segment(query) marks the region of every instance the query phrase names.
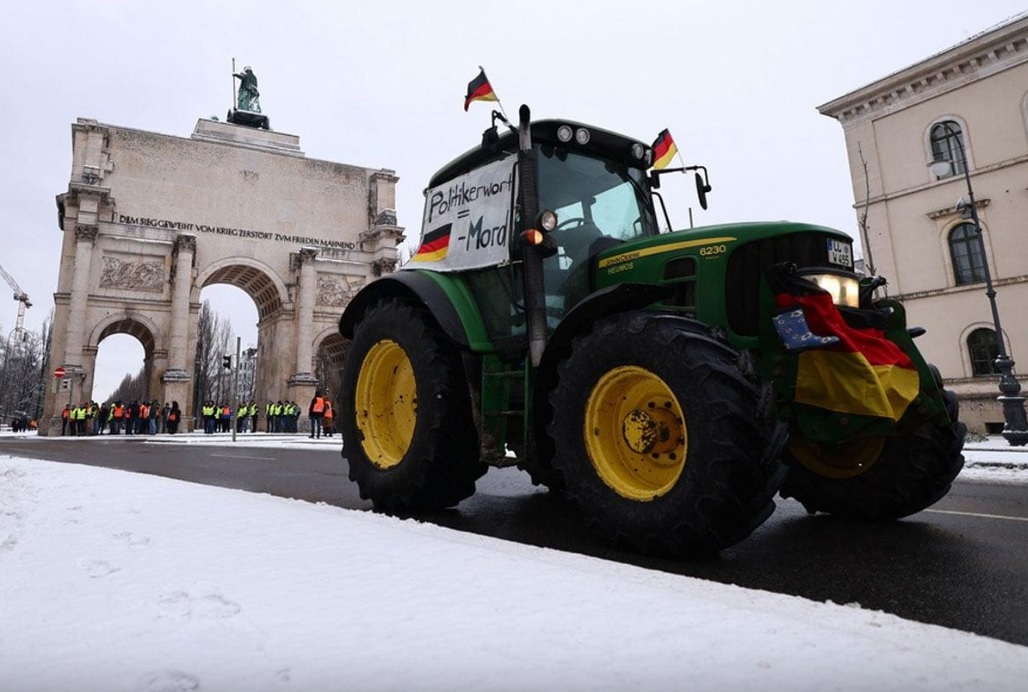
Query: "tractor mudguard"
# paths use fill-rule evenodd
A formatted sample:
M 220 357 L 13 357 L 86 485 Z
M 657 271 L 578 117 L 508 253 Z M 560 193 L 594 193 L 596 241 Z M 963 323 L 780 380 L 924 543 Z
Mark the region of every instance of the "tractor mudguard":
M 340 318 L 339 331 L 345 338 L 352 339 L 355 328 L 368 308 L 385 298 L 394 297 L 404 298 L 425 306 L 447 336 L 461 349 L 488 350 L 492 345 L 485 333 L 479 311 L 466 285 L 455 277 L 421 270 L 407 270 L 394 273 L 380 278 L 367 285 L 351 300 Z

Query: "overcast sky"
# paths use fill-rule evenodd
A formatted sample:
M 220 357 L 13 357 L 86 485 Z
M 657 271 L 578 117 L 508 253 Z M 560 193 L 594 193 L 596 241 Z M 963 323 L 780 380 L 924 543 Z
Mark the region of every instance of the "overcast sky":
M 815 107 L 952 46 L 1026 9 L 1023 0 L 989 0 L 972 6 L 955 0 L 830 2 L 823 0 L 684 2 L 522 0 L 515 2 L 268 2 L 67 0 L 7 4 L 0 27 L 0 63 L 5 77 L 0 98 L 0 153 L 4 170 L 0 187 L 0 262 L 34 301 L 25 326 L 37 330 L 53 306 L 61 242 L 54 197 L 67 190 L 71 160 L 71 125 L 78 117 L 187 138 L 200 117 L 223 117 L 232 103 L 232 63 L 251 66 L 259 80 L 262 107 L 275 130 L 297 135 L 307 157 L 398 172 L 397 219 L 416 245 L 425 183 L 434 171 L 478 141 L 494 104 L 475 103 L 466 114 L 462 107 L 466 86 L 482 65 L 509 115 L 526 102 L 537 117 L 568 117 L 651 141 L 662 128 L 669 127 L 686 163 L 707 165 L 713 186 L 709 211 L 694 210 L 695 224 L 787 218 L 824 224 L 857 235 L 842 128 Z M 141 366 L 142 348 L 132 337 L 115 336 L 101 344 L 95 398 L 105 396 L 122 377 Z M 245 345 L 255 337 L 256 308 L 236 289 L 209 287 L 201 296 L 231 318 Z M 684 177 L 662 188 L 675 227 L 686 227 L 695 197 Z M 15 322 L 17 302 L 0 301 L 0 333 L 7 335 Z

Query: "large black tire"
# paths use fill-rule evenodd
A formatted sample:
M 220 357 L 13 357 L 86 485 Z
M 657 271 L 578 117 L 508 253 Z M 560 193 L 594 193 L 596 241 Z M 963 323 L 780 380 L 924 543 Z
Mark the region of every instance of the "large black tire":
M 451 507 L 475 492 L 475 482 L 488 468 L 481 462 L 468 389 L 458 349 L 446 338 L 427 310 L 392 298 L 370 308 L 358 326 L 347 352 L 342 379 L 342 391 L 337 420 L 343 437 L 343 456 L 349 464 L 349 478 L 358 484 L 361 497 L 372 500 L 375 510 L 399 514 Z
M 949 424 L 925 423 L 908 434 L 886 440 L 855 445 L 849 450 L 820 449 L 795 437 L 783 453 L 783 459 L 790 467 L 789 477 L 781 489 L 781 497 L 797 499 L 810 514 L 822 512 L 849 519 L 872 520 L 892 520 L 908 516 L 929 507 L 948 493 L 952 483 L 963 467 L 962 451 L 967 427 L 959 421 L 959 406 L 956 394 L 943 388 L 937 369 L 930 367 L 942 393 L 949 418 Z
M 768 387 L 760 387 L 743 372 L 741 354 L 713 338 L 703 324 L 639 311 L 599 320 L 590 332 L 575 338 L 571 353 L 558 367 L 558 382 L 550 397 L 555 416 L 547 429 L 556 448 L 552 467 L 561 475 L 566 494 L 577 503 L 592 527 L 609 540 L 647 553 L 686 556 L 709 554 L 743 540 L 774 511 L 774 496 L 786 472 L 776 458 L 785 438 L 785 427 L 770 420 Z

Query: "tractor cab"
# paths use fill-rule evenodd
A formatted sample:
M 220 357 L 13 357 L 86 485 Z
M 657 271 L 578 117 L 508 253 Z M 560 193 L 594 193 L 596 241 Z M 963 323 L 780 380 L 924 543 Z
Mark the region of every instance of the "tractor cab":
M 536 209 L 555 213 L 556 223 L 546 234 L 542 282 L 548 331 L 553 329 L 570 309 L 589 293 L 595 258 L 603 251 L 628 241 L 658 234 L 647 171 L 652 162 L 652 150 L 643 143 L 601 129 L 570 121 L 546 120 L 531 123 L 531 155 L 519 157 L 517 133 L 498 134 L 495 128 L 486 132 L 482 145 L 453 160 L 433 177 L 426 192 L 421 246 L 403 270 L 460 273 L 470 286 L 490 341 L 513 348 L 524 341 L 528 319 L 524 267 L 526 244 L 523 233 L 538 221 L 523 214 L 522 187 L 530 177 Z

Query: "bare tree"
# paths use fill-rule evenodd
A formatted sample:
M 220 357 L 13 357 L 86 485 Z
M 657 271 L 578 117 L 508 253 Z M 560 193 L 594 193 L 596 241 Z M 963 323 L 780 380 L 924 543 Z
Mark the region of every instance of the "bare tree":
M 145 397 L 146 382 L 145 381 L 145 366 L 142 366 L 137 374 L 133 375 L 127 373 L 114 391 L 108 398 L 109 401 L 120 401 L 124 402 L 137 401 L 142 401 Z
M 864 199 L 858 213 L 858 226 L 865 255 L 867 260 L 866 265 L 870 276 L 874 276 L 876 273 L 873 259 L 872 250 L 869 238 L 869 229 L 868 218 L 870 202 L 870 184 L 868 167 L 868 163 L 863 153 L 861 144 L 858 141 L 858 152 L 862 168 L 865 186 Z
M 52 331 L 52 310 L 38 332 L 14 329 L 2 344 L 0 368 L 0 419 L 7 421 L 11 419 L 38 420 L 42 413 L 46 385 L 50 382 L 48 355 Z
M 198 411 L 202 402 L 208 399 L 220 402 L 225 400 L 221 397 L 230 395 L 230 383 L 226 379 L 226 372 L 222 366 L 222 357 L 229 353 L 229 343 L 231 336 L 231 325 L 227 320 L 223 320 L 211 307 L 208 301 L 203 301 L 198 319 L 197 334 L 197 347 L 194 365 L 194 411 Z

